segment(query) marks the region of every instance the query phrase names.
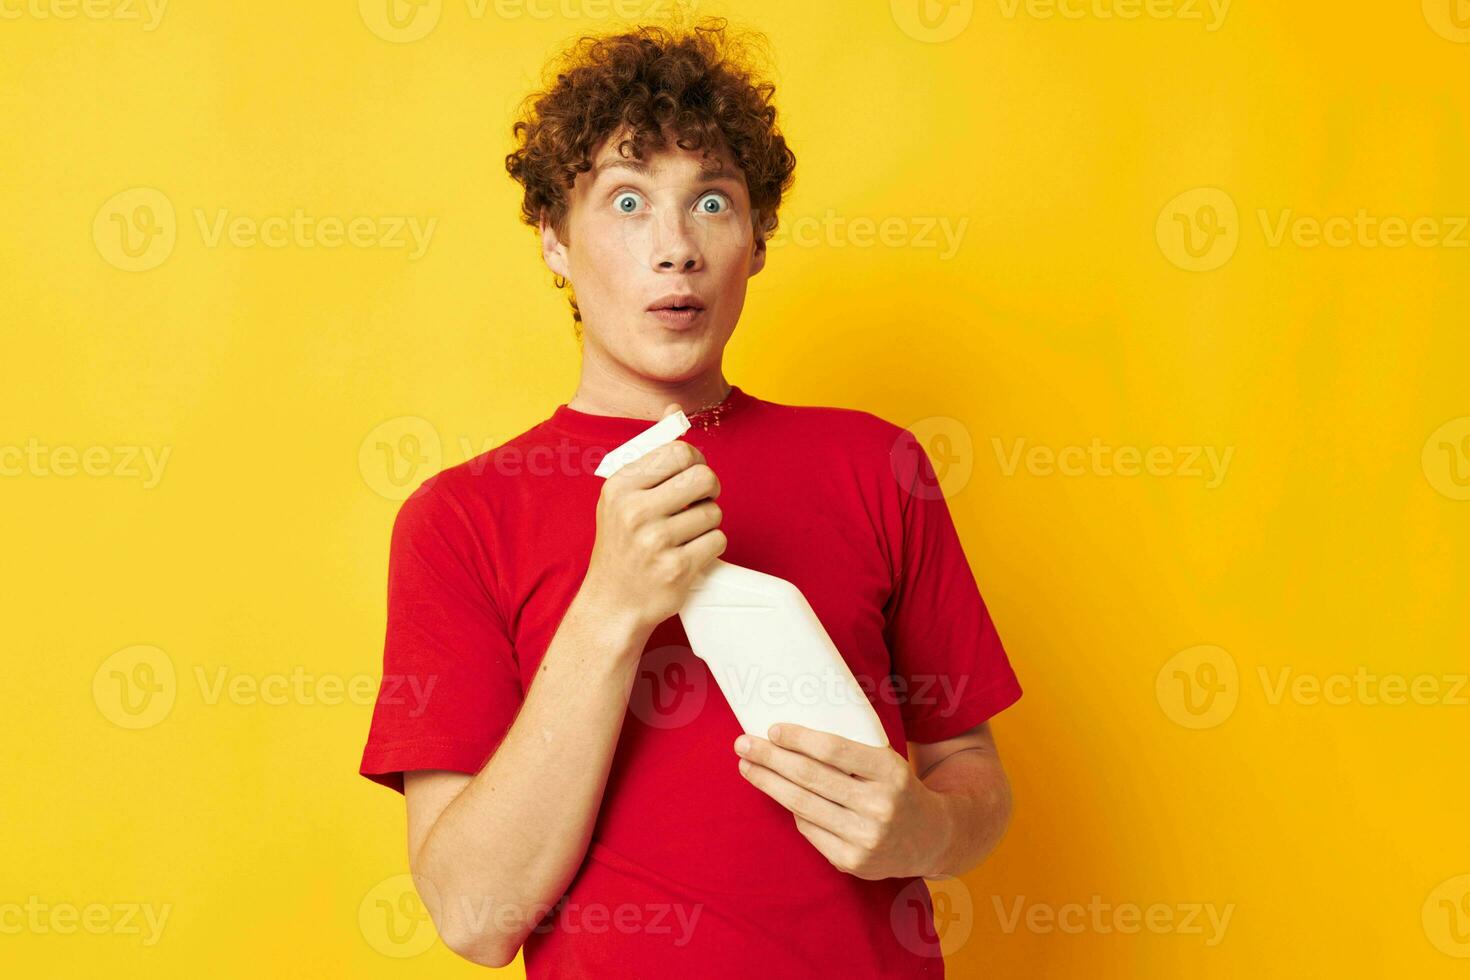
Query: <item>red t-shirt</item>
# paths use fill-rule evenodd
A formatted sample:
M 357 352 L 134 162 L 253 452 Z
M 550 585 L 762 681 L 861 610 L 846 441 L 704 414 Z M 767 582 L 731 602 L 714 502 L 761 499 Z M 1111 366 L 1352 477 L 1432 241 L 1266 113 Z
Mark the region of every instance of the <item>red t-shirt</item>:
M 703 662 L 692 656 L 678 616 L 662 622 L 648 639 L 585 860 L 560 903 L 544 917 L 522 947 L 528 978 L 697 976 L 702 978 L 941 977 L 944 970 L 921 877 L 867 881 L 840 871 L 800 834 L 789 811 L 741 777 L 732 744 L 742 729 Z M 873 702 L 895 751 L 907 755 L 906 741 L 933 742 L 960 734 L 1015 702 L 1022 693 L 967 562 L 929 458 L 910 431 L 864 411 L 770 403 L 734 386 L 722 405 L 694 416 L 684 440 L 699 448 L 720 479 L 726 561 L 783 577 L 799 587 Z M 564 613 L 584 578 L 595 537 L 597 499 L 604 480 L 593 473 L 603 454 L 652 425 L 650 420 L 591 415 L 561 404 L 550 418 L 502 445 L 434 476 L 400 507 L 391 538 L 384 676 L 359 772 L 402 793 L 402 771 L 434 768 L 477 774 L 510 726 Z

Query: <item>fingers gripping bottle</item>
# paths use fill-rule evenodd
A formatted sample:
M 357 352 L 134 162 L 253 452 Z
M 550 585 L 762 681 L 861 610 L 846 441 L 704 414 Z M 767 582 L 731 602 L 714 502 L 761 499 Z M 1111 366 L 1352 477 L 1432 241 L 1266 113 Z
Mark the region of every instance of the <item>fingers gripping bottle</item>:
M 704 661 L 744 731 L 765 738 L 771 725 L 783 720 L 880 748 L 890 744 L 876 712 L 802 592 L 791 581 L 714 558 L 694 583 L 679 615 L 693 654 Z M 594 473 L 603 479 L 654 449 L 677 439 L 691 427 L 686 415 L 676 411 L 607 454 Z

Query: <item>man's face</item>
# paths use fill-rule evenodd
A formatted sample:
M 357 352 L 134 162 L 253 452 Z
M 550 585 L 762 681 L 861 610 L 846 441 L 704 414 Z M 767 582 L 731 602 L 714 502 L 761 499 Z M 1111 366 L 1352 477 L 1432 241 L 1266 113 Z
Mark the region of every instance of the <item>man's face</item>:
M 617 156 L 618 132 L 594 149 L 592 170 L 578 175 L 572 189 L 564 241 L 542 220 L 543 253 L 549 267 L 572 283 L 584 325 L 584 358 L 596 358 L 595 369 L 616 375 L 682 382 L 719 367 L 723 350 L 742 312 L 748 279 L 764 266 L 766 244 L 755 240 L 747 184 L 724 147 L 706 163 L 698 152 L 679 149 L 670 138 L 662 150 L 647 149 L 644 161 Z M 693 297 L 684 303 L 703 308 L 698 313 L 654 313 L 671 296 Z

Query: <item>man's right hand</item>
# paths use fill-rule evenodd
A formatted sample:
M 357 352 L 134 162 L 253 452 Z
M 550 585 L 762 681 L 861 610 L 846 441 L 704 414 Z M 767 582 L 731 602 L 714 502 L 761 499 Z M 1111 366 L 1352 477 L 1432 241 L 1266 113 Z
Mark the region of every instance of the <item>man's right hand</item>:
M 631 614 L 640 626 L 650 630 L 680 610 L 696 577 L 726 548 L 726 537 L 719 527 L 723 513 L 714 499 L 720 494 L 720 482 L 697 447 L 677 439 L 626 465 L 604 481 L 597 505 L 596 538 L 581 591 L 597 605 Z M 665 407 L 661 419 L 681 409 L 676 402 Z

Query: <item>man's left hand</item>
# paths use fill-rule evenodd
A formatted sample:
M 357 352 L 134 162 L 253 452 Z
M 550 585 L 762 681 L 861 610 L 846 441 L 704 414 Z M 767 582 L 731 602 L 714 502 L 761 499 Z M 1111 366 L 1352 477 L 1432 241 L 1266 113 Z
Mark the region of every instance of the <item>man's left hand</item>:
M 768 740 L 744 734 L 734 742 L 742 776 L 793 814 L 797 828 L 836 868 L 866 880 L 935 874 L 947 846 L 950 829 L 940 793 L 925 787 L 904 758 L 889 746 L 879 748 L 786 722 L 770 728 Z

